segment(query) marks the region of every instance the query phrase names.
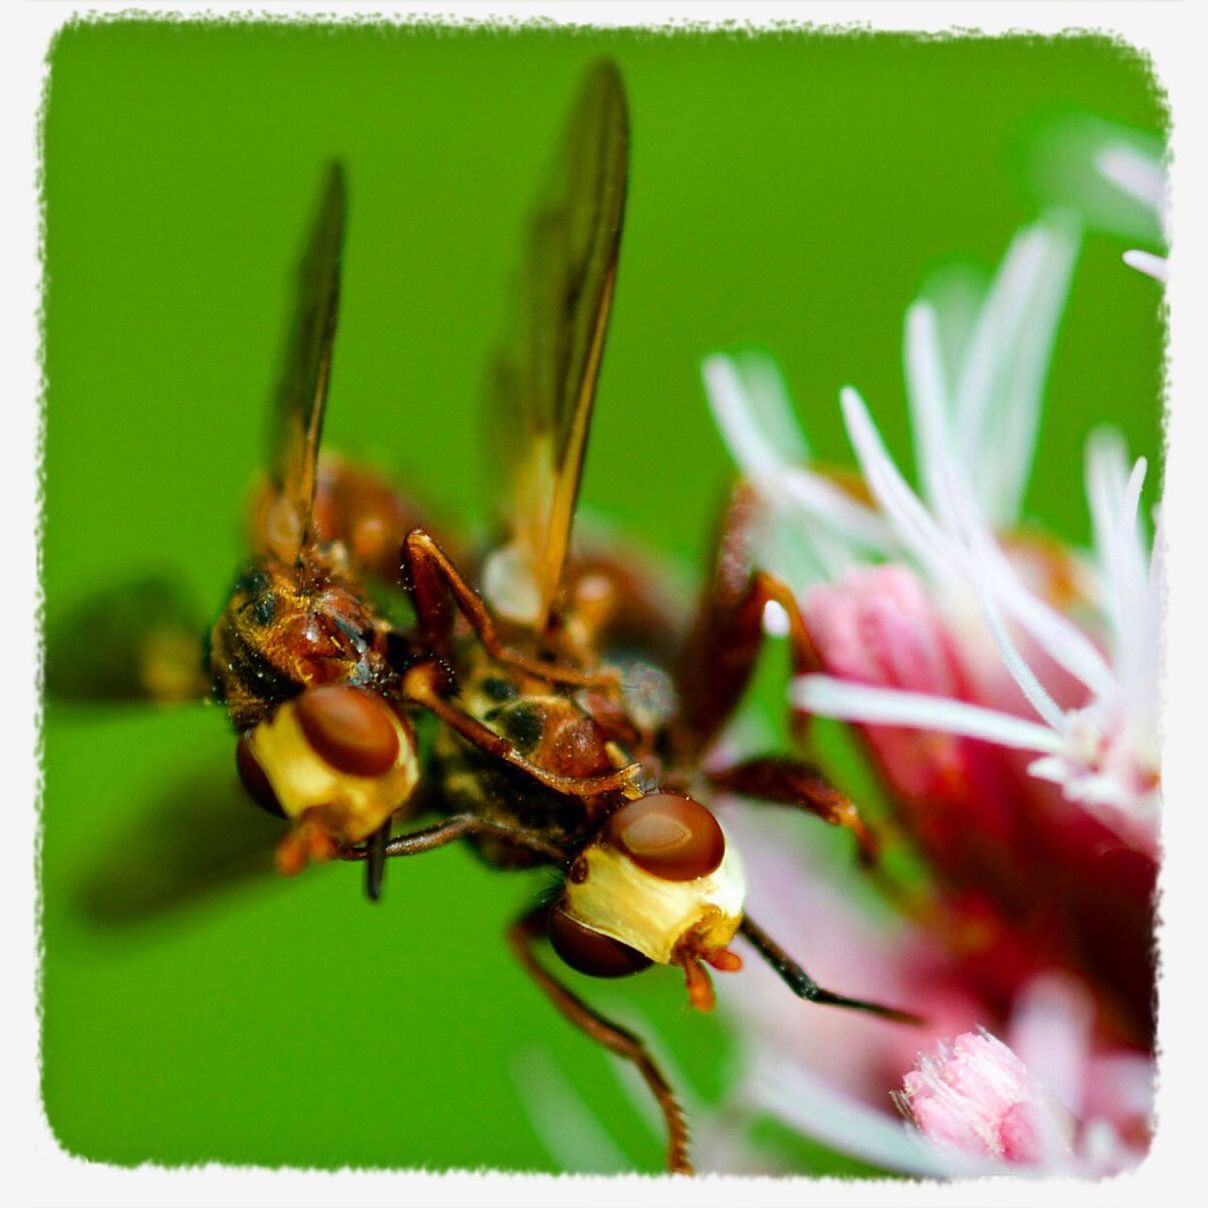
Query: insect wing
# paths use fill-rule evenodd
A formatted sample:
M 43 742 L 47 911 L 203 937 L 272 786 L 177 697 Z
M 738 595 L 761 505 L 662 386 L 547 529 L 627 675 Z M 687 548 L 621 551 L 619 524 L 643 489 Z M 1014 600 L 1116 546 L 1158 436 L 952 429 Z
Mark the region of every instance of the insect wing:
M 209 679 L 204 670 L 201 636 L 205 627 L 205 614 L 180 581 L 163 575 L 148 575 L 91 593 L 53 621 L 47 628 L 45 655 L 45 689 L 50 700 L 95 704 L 145 701 L 176 702 L 205 699 L 209 692 Z
M 613 63 L 601 62 L 590 71 L 573 111 L 557 161 L 529 221 L 516 330 L 512 344 L 497 366 L 491 456 L 500 459 L 505 478 L 501 495 L 506 542 L 484 567 L 484 588 L 492 604 L 504 617 L 542 631 L 558 589 L 568 544 L 616 275 L 626 193 L 629 134 L 628 110 L 621 79 Z
M 328 167 L 319 208 L 299 274 L 298 296 L 274 416 L 270 466 L 271 482 L 276 498 L 263 538 L 272 552 L 289 561 L 311 536 L 311 515 L 316 490 L 318 453 L 329 380 L 338 306 L 341 256 L 346 208 L 343 170 L 337 162 Z

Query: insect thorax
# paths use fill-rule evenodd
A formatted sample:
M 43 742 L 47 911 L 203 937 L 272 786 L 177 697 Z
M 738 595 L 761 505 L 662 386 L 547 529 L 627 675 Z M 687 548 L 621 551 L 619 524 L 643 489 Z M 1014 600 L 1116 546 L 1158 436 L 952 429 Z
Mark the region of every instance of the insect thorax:
M 215 697 L 226 704 L 235 730 L 243 732 L 269 717 L 279 704 L 309 687 L 340 682 L 385 692 L 396 679 L 385 658 L 383 630 L 364 594 L 321 549 L 309 557 L 290 563 L 268 558 L 254 563 L 237 577 L 230 599 L 211 634 L 210 667 Z
M 563 776 L 588 777 L 604 775 L 616 769 L 616 752 L 592 717 L 570 696 L 549 691 L 533 692 L 495 662 L 479 655 L 460 677 L 459 703 L 495 733 L 507 740 L 521 756 L 546 770 Z M 476 748 L 443 726 L 434 741 L 433 756 L 446 807 L 453 813 L 468 812 L 535 833 L 570 852 L 587 839 L 619 801 L 608 795 L 585 799 L 556 792 L 538 783 L 530 774 Z M 538 860 L 530 853 L 500 840 L 484 839 L 476 844 L 486 860 L 500 867 L 525 867 Z

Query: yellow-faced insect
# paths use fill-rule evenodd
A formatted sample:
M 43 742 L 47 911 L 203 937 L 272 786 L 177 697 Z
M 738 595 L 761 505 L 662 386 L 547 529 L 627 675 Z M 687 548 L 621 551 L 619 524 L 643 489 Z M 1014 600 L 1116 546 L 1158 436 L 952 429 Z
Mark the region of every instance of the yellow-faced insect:
M 703 799 L 720 789 L 801 809 L 854 832 L 861 856 L 871 861 L 875 844 L 852 805 L 809 764 L 777 755 L 706 771 L 705 753 L 743 694 L 762 641 L 764 608 L 774 600 L 788 612 L 793 660 L 804 669 L 813 655 L 791 592 L 751 563 L 752 499 L 737 492 L 726 511 L 713 570 L 692 625 L 678 629 L 659 613 L 656 593 L 622 552 L 571 555 L 570 534 L 618 267 L 628 173 L 629 118 L 616 67 L 602 62 L 584 80 L 549 181 L 531 215 L 514 336 L 497 366 L 490 415 L 502 482 L 501 538 L 480 562 L 453 557 L 378 477 L 344 463 L 319 462 L 319 445 L 334 334 L 344 208 L 342 175 L 331 169 L 305 261 L 291 357 L 277 408 L 270 478 L 255 507 L 252 563 L 241 574 L 209 640 L 209 674 L 237 732 L 239 775 L 255 801 L 290 820 L 277 863 L 290 872 L 315 858 L 367 862 L 369 896 L 378 896 L 385 863 L 466 838 L 496 868 L 547 866 L 556 888 L 511 925 L 508 939 L 519 961 L 563 1016 L 640 1071 L 666 1117 L 669 1169 L 690 1173 L 686 1128 L 674 1094 L 640 1038 L 600 1016 L 537 957 L 545 938 L 564 963 L 588 975 L 618 978 L 658 964 L 679 967 L 695 1007 L 713 1005 L 708 968 L 729 972 L 742 966 L 731 944 L 740 936 L 804 999 L 913 1022 L 913 1015 L 823 989 L 745 913 L 743 862 Z M 363 586 L 372 577 L 395 579 L 410 600 L 416 622 L 400 629 L 375 610 Z M 420 830 L 401 826 L 422 807 L 440 818 Z M 416 740 L 417 722 L 435 731 L 426 752 Z
M 803 808 L 854 830 L 867 856 L 872 842 L 851 805 L 811 767 L 785 758 L 758 759 L 706 775 L 701 756 L 741 696 L 759 650 L 765 606 L 774 599 L 790 613 L 797 662 L 810 660 L 809 640 L 788 589 L 752 569 L 747 553 L 752 504 L 740 493 L 728 510 L 714 573 L 696 620 L 665 669 L 647 660 L 610 661 L 625 631 L 660 625 L 639 580 L 615 559 L 568 559 L 570 532 L 616 278 L 627 181 L 628 112 L 617 70 L 604 63 L 589 75 L 571 118 L 553 176 L 532 214 L 516 335 L 498 366 L 491 418 L 504 474 L 502 540 L 480 565 L 481 596 L 428 532 L 416 528 L 402 543 L 403 579 L 418 618 L 415 630 L 399 636 L 388 659 L 398 679 L 393 700 L 434 713 L 440 724 L 423 777 L 441 822 L 361 847 L 340 846 L 334 853 L 347 859 L 412 856 L 466 836 L 499 868 L 551 864 L 562 877 L 561 889 L 514 924 L 508 934 L 518 957 L 560 1012 L 640 1070 L 662 1107 L 668 1127 L 670 1169 L 689 1170 L 685 1130 L 672 1092 L 640 1040 L 602 1017 L 562 984 L 535 956 L 536 942 L 547 936 L 559 958 L 580 972 L 612 978 L 658 964 L 679 966 L 697 1007 L 713 1003 L 706 966 L 729 972 L 742 963 L 729 945 L 741 933 L 802 998 L 908 1019 L 903 1013 L 821 989 L 743 910 L 744 876 L 739 855 L 699 797 L 719 787 Z M 651 645 L 674 644 L 653 633 Z

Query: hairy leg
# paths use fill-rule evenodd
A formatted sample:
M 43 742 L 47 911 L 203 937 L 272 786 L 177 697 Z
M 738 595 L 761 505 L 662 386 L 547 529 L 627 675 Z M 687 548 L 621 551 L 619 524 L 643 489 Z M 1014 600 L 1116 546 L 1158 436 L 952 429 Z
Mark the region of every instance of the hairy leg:
M 554 773 L 527 759 L 508 741 L 444 696 L 445 678 L 442 665 L 429 661 L 412 666 L 404 675 L 402 689 L 404 698 L 426 709 L 473 745 L 521 770 L 548 788 L 571 796 L 588 797 L 603 793 L 620 792 L 631 799 L 643 795 L 638 783 L 642 771 L 640 764 L 630 763 L 611 773 L 590 777 L 572 777 Z
M 382 849 L 382 856 L 386 858 L 417 855 L 446 845 L 459 839 L 474 835 L 490 836 L 502 839 L 532 851 L 555 863 L 562 863 L 567 854 L 563 849 L 530 832 L 471 814 L 456 814 L 430 827 L 397 836 L 388 840 Z M 372 838 L 367 846 L 341 846 L 335 849 L 334 857 L 344 860 L 372 860 L 376 857 Z
M 854 834 L 861 863 L 867 865 L 875 864 L 879 848 L 878 838 L 865 824 L 853 802 L 833 785 L 814 765 L 791 757 L 763 756 L 750 759 L 728 768 L 708 774 L 709 781 L 718 787 L 775 804 L 787 805 L 820 818 L 827 823 L 848 829 Z
M 693 1173 L 687 1150 L 688 1134 L 682 1111 L 670 1086 L 639 1038 L 632 1033 L 602 1016 L 555 978 L 537 959 L 533 950 L 535 942 L 545 934 L 547 907 L 541 906 L 531 911 L 511 925 L 508 932 L 509 944 L 520 963 L 563 1016 L 597 1042 L 634 1065 L 654 1095 L 665 1118 L 668 1134 L 668 1170 L 674 1173 L 689 1174 Z
M 679 738 L 688 758 L 702 751 L 737 706 L 753 672 L 764 637 L 763 618 L 768 603 L 777 602 L 788 616 L 791 656 L 795 675 L 818 666 L 817 657 L 793 593 L 783 581 L 754 567 L 753 533 L 760 515 L 760 505 L 749 487 L 741 483 L 734 491 L 723 516 L 711 578 L 699 606 L 697 616 L 675 671 L 681 702 L 682 732 Z
M 489 654 L 499 662 L 530 675 L 550 682 L 615 690 L 619 682 L 613 672 L 588 672 L 526 656 L 506 646 L 498 636 L 493 619 L 483 600 L 466 582 L 452 561 L 429 534 L 420 528 L 407 535 L 403 548 L 403 574 L 428 648 L 445 658 L 449 655 L 455 609 L 463 615 Z

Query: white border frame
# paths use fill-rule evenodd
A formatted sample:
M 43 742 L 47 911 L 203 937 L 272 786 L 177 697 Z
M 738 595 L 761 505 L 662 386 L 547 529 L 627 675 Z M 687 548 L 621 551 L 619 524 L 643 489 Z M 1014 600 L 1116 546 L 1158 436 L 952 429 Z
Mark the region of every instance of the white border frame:
M 7 764 L 11 767 L 0 890 L 7 989 L 0 1004 L 4 1045 L 0 1126 L 10 1202 L 35 1204 L 192 1205 L 253 1202 L 266 1205 L 430 1203 L 601 1204 L 626 1201 L 698 1205 L 732 1200 L 789 1205 L 1135 1204 L 1193 1181 L 1208 1082 L 1203 1037 L 1204 942 L 1197 925 L 1204 909 L 1208 823 L 1196 754 L 1204 746 L 1196 692 L 1207 680 L 1203 601 L 1194 594 L 1204 568 L 1203 516 L 1208 478 L 1193 458 L 1207 446 L 1208 402 L 1204 369 L 1208 335 L 1202 295 L 1206 222 L 1183 216 L 1208 215 L 1203 174 L 1208 127 L 1202 40 L 1195 35 L 1196 5 L 1169 0 L 959 0 L 728 4 L 715 2 L 515 3 L 301 3 L 270 0 L 255 7 L 217 3 L 72 3 L 61 0 L 28 0 L 4 7 L 0 78 L 3 95 L 3 310 L 8 404 L 0 474 L 8 571 L 16 580 L 3 601 L 12 705 L 5 720 Z M 1159 1128 L 1151 1156 L 1138 1172 L 1096 1185 L 1010 1179 L 948 1185 L 776 1179 L 746 1180 L 741 1190 L 729 1179 L 614 1179 L 523 1176 L 346 1171 L 329 1173 L 222 1167 L 182 1170 L 112 1168 L 70 1158 L 59 1149 L 46 1124 L 39 1092 L 35 853 L 37 840 L 36 620 L 28 602 L 38 603 L 35 456 L 40 424 L 38 201 L 36 187 L 38 125 L 47 50 L 54 31 L 73 15 L 135 10 L 200 16 L 412 17 L 505 22 L 541 17 L 561 24 L 640 25 L 792 22 L 938 32 L 975 29 L 988 34 L 1091 29 L 1120 36 L 1151 56 L 1173 112 L 1173 228 L 1166 492 L 1170 587 L 1165 731 L 1166 855 L 1162 878 L 1163 954 Z

